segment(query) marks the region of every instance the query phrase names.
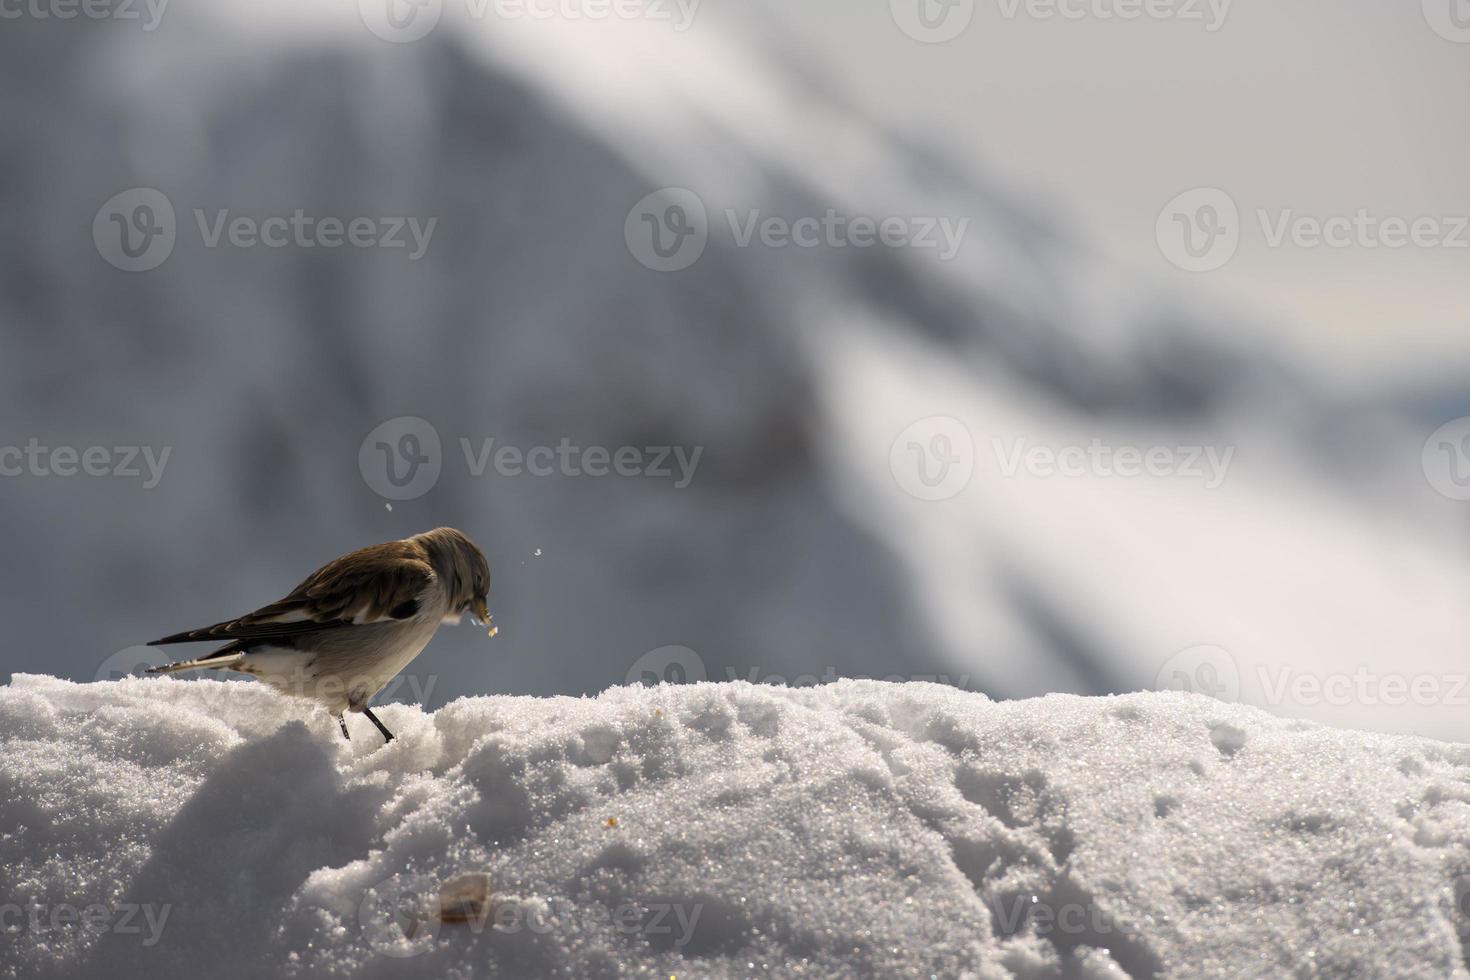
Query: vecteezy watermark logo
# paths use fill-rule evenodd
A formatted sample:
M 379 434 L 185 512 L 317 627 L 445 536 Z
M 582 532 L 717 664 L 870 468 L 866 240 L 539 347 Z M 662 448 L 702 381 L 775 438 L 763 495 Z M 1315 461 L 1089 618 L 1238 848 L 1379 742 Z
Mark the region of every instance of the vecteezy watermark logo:
M 707 680 L 706 668 L 703 660 L 697 652 L 685 646 L 667 645 L 647 652 L 632 664 L 625 677 L 625 683 L 652 686 L 662 683 L 678 684 L 697 683 Z
M 1463 917 L 1470 920 L 1470 875 L 1461 874 L 1456 876 L 1451 883 L 1451 896 L 1456 911 Z
M 442 14 L 442 0 L 359 0 L 359 15 L 369 31 L 383 40 L 396 43 L 408 43 L 426 36 L 437 24 Z
M 412 958 L 434 947 L 441 926 L 441 920 L 436 900 L 438 892 L 437 882 L 425 874 L 405 874 L 392 877 L 368 889 L 358 909 L 359 924 L 363 935 L 374 951 L 395 958 Z
M 961 420 L 946 416 L 932 416 L 914 422 L 900 433 L 890 448 L 890 469 L 899 487 L 912 496 L 924 501 L 941 501 L 955 497 L 967 487 L 973 475 L 975 463 L 975 446 L 970 432 Z
M 1470 501 L 1470 417 L 1463 417 L 1449 422 L 1435 431 L 1424 444 L 1421 459 L 1424 475 L 1433 489 L 1451 500 Z
M 156 189 L 141 187 L 123 191 L 108 199 L 95 215 L 92 228 L 93 239 L 98 252 L 108 263 L 121 270 L 129 272 L 148 271 L 161 265 L 173 251 L 177 232 L 174 208 L 168 197 Z
M 438 431 L 429 421 L 416 417 L 408 416 L 390 419 L 370 431 L 359 447 L 358 462 L 360 471 L 368 487 L 386 500 L 405 501 L 419 498 L 430 491 L 436 484 L 442 472 L 443 458 L 442 447 Z
M 1002 477 L 1015 478 L 1023 471 L 1036 478 L 1136 478 L 1142 476 L 1199 480 L 1207 491 L 1217 489 L 1223 484 L 1235 453 L 1234 445 L 1219 449 L 1213 446 L 1196 445 L 1112 446 L 1095 437 L 1086 445 L 1076 444 L 1060 446 L 1030 445 L 1023 437 L 1008 441 L 997 437 L 992 439 L 992 447 Z
M 1193 646 L 1180 651 L 1168 659 L 1158 673 L 1155 682 L 1155 690 L 1172 690 L 1205 695 L 1223 701 L 1238 701 L 1240 697 L 1240 671 L 1235 658 L 1222 646 L 1205 644 Z
M 145 669 L 153 666 L 159 655 L 158 648 L 146 646 L 132 646 L 114 653 L 102 662 L 94 674 L 93 682 L 114 681 L 141 674 Z
M 943 43 L 957 38 L 969 27 L 975 12 L 975 0 L 890 0 L 890 12 L 895 23 L 907 36 L 923 43 Z
M 1187 271 L 1204 272 L 1217 270 L 1229 262 L 1239 247 L 1241 232 L 1239 212 L 1234 200 L 1224 191 L 1217 188 L 1197 188 L 1177 195 L 1161 211 L 1156 222 L 1156 240 L 1163 255 L 1176 266 Z
M 38 20 L 72 20 L 79 16 L 89 20 L 140 21 L 144 32 L 152 32 L 159 26 L 169 0 L 0 0 L 0 20 L 13 20 L 27 17 Z
M 0 445 L 0 477 L 68 478 L 77 476 L 140 479 L 145 490 L 155 489 L 161 481 L 172 451 L 171 445 L 156 449 L 150 446 L 98 446 L 82 447 L 45 445 L 36 437 L 30 437 L 24 446 Z
M 649 269 L 660 272 L 680 271 L 693 265 L 702 255 L 708 243 L 709 227 L 707 214 L 702 198 L 686 188 L 671 187 L 653 191 L 635 204 L 626 218 L 624 232 L 626 245 L 635 259 Z
M 1456 43 L 1470 43 L 1470 0 L 1421 0 L 1425 18 L 1432 30 L 1441 37 Z

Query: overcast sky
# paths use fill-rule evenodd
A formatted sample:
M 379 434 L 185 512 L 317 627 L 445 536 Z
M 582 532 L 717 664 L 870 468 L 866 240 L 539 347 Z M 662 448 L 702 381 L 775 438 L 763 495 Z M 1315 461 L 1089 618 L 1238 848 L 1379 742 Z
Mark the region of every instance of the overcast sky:
M 1129 266 L 1280 319 L 1284 327 L 1387 350 L 1437 334 L 1470 335 L 1470 233 L 1452 219 L 1470 214 L 1470 0 L 1414 0 L 1394 4 L 1363 0 L 1235 0 L 1155 0 L 1189 17 L 1105 19 L 1096 13 L 1122 10 L 1119 0 L 1052 0 L 1083 17 L 1038 19 L 1045 0 L 974 0 L 973 18 L 958 36 L 944 43 L 920 43 L 903 33 L 887 0 L 761 0 L 884 114 L 942 134 L 981 163 L 1081 220 L 1086 235 Z M 1156 240 L 1156 219 L 1174 195 L 1199 186 L 1224 189 L 1239 209 L 1241 241 L 1232 259 L 1217 271 L 1187 273 L 1169 262 Z M 1346 248 L 1270 244 L 1259 213 L 1263 208 L 1273 231 L 1286 216 L 1357 216 L 1451 219 L 1424 229 L 1423 241 L 1459 241 L 1461 246 L 1370 248 L 1355 228 Z M 1435 33 L 1433 19 L 1459 42 Z M 1463 31 L 1449 17 L 1456 2 Z

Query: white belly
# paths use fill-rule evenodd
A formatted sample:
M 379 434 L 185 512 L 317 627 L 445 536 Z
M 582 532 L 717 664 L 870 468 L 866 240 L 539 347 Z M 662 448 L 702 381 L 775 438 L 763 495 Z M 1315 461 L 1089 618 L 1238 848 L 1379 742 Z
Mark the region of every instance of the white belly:
M 258 648 L 245 656 L 233 669 L 256 677 L 289 695 L 314 699 L 335 715 L 347 710 L 360 711 L 427 646 L 439 624 L 437 618 L 382 625 L 382 628 L 364 627 L 320 641 L 314 650 L 268 647 Z

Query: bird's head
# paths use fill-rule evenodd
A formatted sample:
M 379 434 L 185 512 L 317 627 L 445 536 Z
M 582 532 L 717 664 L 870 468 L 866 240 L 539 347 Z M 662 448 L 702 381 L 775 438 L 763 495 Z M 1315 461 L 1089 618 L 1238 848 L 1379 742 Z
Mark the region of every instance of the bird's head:
M 445 584 L 449 600 L 449 616 L 457 618 L 468 611 L 480 625 L 489 627 L 491 618 L 487 606 L 488 594 L 491 578 L 487 561 L 481 551 L 466 535 L 454 528 L 442 527 L 416 536 L 428 554 L 436 573 Z

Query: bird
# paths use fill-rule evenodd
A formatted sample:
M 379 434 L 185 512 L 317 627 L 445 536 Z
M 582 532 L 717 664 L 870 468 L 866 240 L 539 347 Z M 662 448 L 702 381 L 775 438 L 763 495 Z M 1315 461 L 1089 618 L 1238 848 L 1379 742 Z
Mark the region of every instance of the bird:
M 379 729 L 386 745 L 395 737 L 370 709 L 371 699 L 425 648 L 441 624 L 458 622 L 467 611 L 493 637 L 497 632 L 487 607 L 490 573 L 485 555 L 463 532 L 445 526 L 406 538 L 366 547 L 338 558 L 321 567 L 284 598 L 238 618 L 152 640 L 151 646 L 226 640 L 226 644 L 204 656 L 150 668 L 148 674 L 165 674 L 202 669 L 231 671 L 250 675 L 288 694 L 315 699 L 338 720 L 344 738 L 350 739 L 345 714 L 362 713 Z

